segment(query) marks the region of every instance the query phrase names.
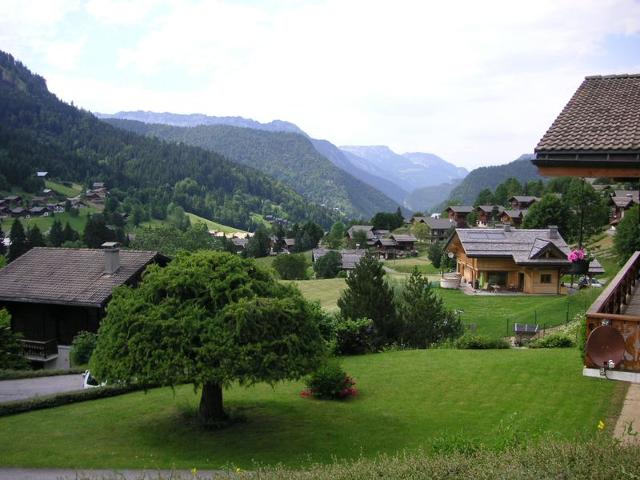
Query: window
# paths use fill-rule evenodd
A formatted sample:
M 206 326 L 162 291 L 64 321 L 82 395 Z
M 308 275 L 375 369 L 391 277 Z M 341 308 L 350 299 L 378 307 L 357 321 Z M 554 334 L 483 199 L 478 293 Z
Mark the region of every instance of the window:
M 487 281 L 489 285 L 495 285 L 506 286 L 507 284 L 508 272 L 488 272 L 488 276 Z
M 541 274 L 540 279 L 540 283 L 543 284 L 551 284 L 552 282 L 552 275 L 550 274 Z

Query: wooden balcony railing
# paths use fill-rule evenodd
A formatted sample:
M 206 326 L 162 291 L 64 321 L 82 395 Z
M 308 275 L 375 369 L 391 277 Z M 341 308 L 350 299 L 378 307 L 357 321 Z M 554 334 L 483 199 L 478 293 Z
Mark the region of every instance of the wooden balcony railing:
M 603 324 L 609 324 L 621 333 L 625 341 L 626 348 L 623 362 L 617 368 L 640 373 L 640 310 L 636 311 L 635 304 L 633 309 L 629 308 L 634 296 L 640 296 L 640 291 L 636 291 L 639 282 L 640 266 L 640 251 L 634 253 L 620 271 L 609 283 L 602 293 L 587 311 L 586 322 L 587 337 L 596 328 Z M 598 368 L 601 366 L 593 365 L 587 357 L 586 361 L 588 367 Z
M 58 346 L 56 338 L 46 341 L 26 340 L 22 340 L 23 352 L 24 355 L 31 360 L 40 361 L 45 361 L 54 358 L 58 355 Z

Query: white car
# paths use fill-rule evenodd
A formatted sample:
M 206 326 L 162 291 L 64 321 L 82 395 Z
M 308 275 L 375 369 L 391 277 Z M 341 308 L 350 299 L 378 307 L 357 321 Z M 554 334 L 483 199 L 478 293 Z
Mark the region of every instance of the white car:
M 83 374 L 83 388 L 85 389 L 92 388 L 101 387 L 106 385 L 106 382 L 100 383 L 92 376 L 89 370 L 86 370 Z
M 594 278 L 588 278 L 584 277 L 580 279 L 579 284 L 580 287 L 584 287 L 601 288 L 603 287 L 603 284 L 598 280 Z

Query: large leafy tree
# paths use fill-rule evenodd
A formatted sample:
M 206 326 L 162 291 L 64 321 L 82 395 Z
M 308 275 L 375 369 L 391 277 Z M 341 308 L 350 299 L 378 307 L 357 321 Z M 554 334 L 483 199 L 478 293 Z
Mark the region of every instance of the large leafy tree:
M 402 344 L 417 348 L 426 348 L 431 345 L 439 343 L 445 340 L 458 337 L 463 333 L 463 327 L 458 317 L 451 311 L 447 309 L 442 300 L 431 287 L 428 279 L 419 273 L 416 267 L 412 273 L 402 291 L 398 305 L 398 314 L 402 323 Z
M 540 201 L 535 203 L 529 208 L 528 212 L 523 221 L 522 228 L 537 229 L 542 229 L 547 228 L 551 225 L 557 225 L 560 233 L 564 236 L 569 235 L 569 220 L 571 213 L 565 202 L 556 196 L 547 193 Z
M 253 237 L 250 238 L 245 249 L 244 254 L 246 257 L 257 258 L 268 256 L 270 252 L 270 240 L 269 235 L 266 229 L 262 224 L 256 230 Z
M 158 251 L 168 256 L 174 256 L 180 251 L 193 251 L 202 250 L 223 249 L 223 239 L 215 239 L 208 233 L 208 229 L 204 223 L 197 223 L 183 231 L 172 225 L 163 225 L 155 227 L 150 227 L 140 228 L 137 233 L 135 239 L 132 243 L 132 248 L 142 250 Z
M 332 225 L 330 232 L 325 236 L 324 243 L 330 248 L 335 249 L 340 248 L 343 244 L 346 230 L 345 225 L 341 222 L 337 222 Z
M 367 253 L 360 261 L 346 280 L 347 287 L 342 293 L 338 301 L 338 305 L 344 318 L 353 320 L 363 318 L 372 319 L 376 331 L 377 341 L 380 345 L 395 341 L 398 337 L 400 332 L 400 327 L 395 310 L 393 288 L 384 280 L 384 272 L 382 263 Z
M 575 214 L 570 216 L 569 221 L 569 239 L 574 241 L 580 238 L 581 218 L 582 216 L 582 228 L 583 238 L 585 239 L 601 230 L 603 226 L 607 224 L 609 216 L 609 209 L 601 195 L 588 183 L 582 179 L 573 178 L 569 184 L 566 194 L 563 195 L 563 200 Z
M 323 354 L 323 342 L 318 327 L 321 317 L 319 308 L 307 302 L 295 287 L 281 284 L 267 271 L 258 266 L 251 260 L 227 253 L 201 251 L 194 254 L 181 253 L 166 267 L 150 266 L 138 288 L 122 287 L 116 290 L 100 328 L 97 345 L 91 360 L 91 369 L 99 379 L 110 381 L 134 381 L 167 385 L 191 382 L 202 387 L 199 415 L 205 421 L 223 420 L 226 416 L 223 406 L 223 388 L 235 381 L 245 385 L 264 381 L 270 384 L 287 379 L 297 379 L 313 370 Z
M 639 206 L 636 205 L 627 211 L 625 215 L 618 225 L 616 233 L 614 237 L 614 247 L 621 263 L 622 264 L 627 261 L 632 254 L 636 251 L 640 251 L 640 239 Z
M 278 273 L 280 277 L 285 280 L 299 280 L 307 278 L 307 272 L 308 262 L 303 254 L 292 254 L 290 255 L 280 255 L 276 257 L 273 263 L 273 267 Z
M 336 251 L 330 251 L 315 261 L 313 267 L 317 278 L 335 278 L 341 269 L 342 263 L 342 257 L 340 253 Z
M 25 233 L 24 229 L 20 220 L 16 219 L 13 223 L 10 232 L 10 239 L 11 243 L 9 247 L 8 254 L 8 258 L 10 262 L 14 260 L 29 250 Z

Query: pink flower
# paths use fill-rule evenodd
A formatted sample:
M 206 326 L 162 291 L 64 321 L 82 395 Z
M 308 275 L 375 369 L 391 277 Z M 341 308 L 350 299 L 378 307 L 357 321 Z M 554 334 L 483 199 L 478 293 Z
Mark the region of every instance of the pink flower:
M 584 259 L 585 258 L 585 254 L 584 250 L 580 249 L 576 249 L 576 250 L 571 251 L 567 258 L 571 263 L 576 262 Z

